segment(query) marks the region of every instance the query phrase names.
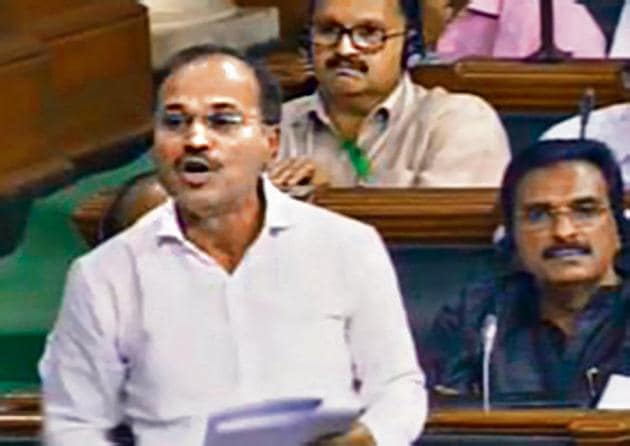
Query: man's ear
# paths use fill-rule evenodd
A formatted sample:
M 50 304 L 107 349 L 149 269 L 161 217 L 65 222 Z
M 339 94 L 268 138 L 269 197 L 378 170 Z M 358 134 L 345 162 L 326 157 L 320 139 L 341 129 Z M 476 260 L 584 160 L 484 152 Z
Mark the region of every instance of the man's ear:
M 266 139 L 269 148 L 268 153 L 268 161 L 274 160 L 277 156 L 279 151 L 280 145 L 280 125 L 266 125 L 264 135 Z

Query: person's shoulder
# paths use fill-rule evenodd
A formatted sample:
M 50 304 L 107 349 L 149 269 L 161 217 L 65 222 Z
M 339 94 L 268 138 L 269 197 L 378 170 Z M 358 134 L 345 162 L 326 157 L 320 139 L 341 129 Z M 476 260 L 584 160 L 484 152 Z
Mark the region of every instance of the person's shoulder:
M 496 111 L 486 100 L 479 96 L 469 93 L 453 93 L 441 87 L 435 87 L 427 89 L 419 85 L 415 86 L 417 92 L 416 96 L 421 101 L 431 106 L 433 112 L 441 114 L 453 114 L 469 116 L 478 116 L 481 114 L 488 114 L 495 115 Z
M 496 312 L 496 306 L 505 292 L 502 286 L 502 281 L 495 271 L 486 271 L 464 286 L 457 299 L 453 299 L 443 305 L 434 320 L 434 327 L 442 327 L 457 326 L 462 329 L 472 329 L 476 331 L 483 318 L 488 314 Z
M 290 198 L 293 207 L 292 216 L 297 227 L 304 231 L 321 235 L 325 233 L 330 241 L 355 243 L 361 240 L 373 239 L 377 233 L 375 228 L 368 224 L 325 208 L 312 204 Z
M 467 306 L 473 307 L 482 306 L 487 302 L 496 298 L 497 294 L 501 294 L 504 284 L 501 276 L 495 271 L 486 271 L 466 285 L 465 286 L 462 293 L 462 297 Z
M 373 227 L 365 223 L 355 219 L 317 205 L 297 200 L 291 198 L 292 204 L 295 210 L 295 215 L 301 216 L 300 222 L 308 226 L 319 226 L 322 224 L 334 226 L 340 228 L 348 228 L 354 230 L 359 230 L 364 231 L 369 230 L 373 230 Z
M 506 315 L 515 311 L 519 312 L 526 309 L 523 305 L 523 296 L 531 300 L 537 292 L 530 274 L 519 271 L 512 271 L 503 267 L 495 265 L 466 286 L 462 292 L 460 304 L 464 311 L 472 315 L 480 315 L 492 312 Z
M 302 120 L 306 114 L 313 110 L 316 96 L 315 94 L 311 94 L 295 98 L 284 103 L 282 107 L 283 122 L 290 123 Z
M 630 102 L 624 102 L 622 103 L 614 104 L 596 109 L 592 112 L 592 116 L 612 117 L 614 119 L 618 119 L 626 121 L 630 120 Z

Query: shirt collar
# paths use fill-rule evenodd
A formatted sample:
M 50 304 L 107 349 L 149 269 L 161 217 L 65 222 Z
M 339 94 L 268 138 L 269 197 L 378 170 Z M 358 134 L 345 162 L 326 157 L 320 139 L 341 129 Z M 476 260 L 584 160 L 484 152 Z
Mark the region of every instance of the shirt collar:
M 260 180 L 265 203 L 265 214 L 262 232 L 267 232 L 274 233 L 281 230 L 289 228 L 293 223 L 291 218 L 290 207 L 292 198 L 277 189 L 271 182 L 266 175 L 262 175 Z M 173 239 L 183 243 L 187 241 L 182 231 L 178 221 L 177 212 L 174 200 L 170 197 L 166 203 L 162 205 L 162 213 L 157 234 L 158 240 Z
M 265 173 L 262 177 L 263 196 L 265 197 L 266 212 L 263 227 L 271 231 L 275 231 L 289 228 L 294 222 L 291 218 L 290 206 L 293 199 L 286 194 L 282 192 L 273 185 Z
M 166 203 L 162 204 L 162 213 L 159 219 L 157 236 L 159 240 L 174 239 L 183 242 L 185 238 L 178 223 L 177 213 L 174 200 L 169 197 Z
M 377 107 L 375 109 L 373 113 L 378 113 L 382 111 L 386 112 L 388 118 L 395 123 L 402 113 L 403 111 L 404 105 L 408 97 L 413 94 L 413 83 L 408 72 L 405 71 L 401 79 L 396 87 L 388 97 Z
M 379 116 L 383 116 L 386 122 L 396 122 L 402 113 L 406 100 L 413 92 L 413 82 L 408 72 L 404 72 L 399 82 L 390 95 L 373 109 L 368 116 L 368 120 Z M 305 110 L 307 118 L 316 118 L 331 128 L 333 127 L 332 123 L 326 111 L 323 98 L 319 89 L 311 96 L 311 100 Z

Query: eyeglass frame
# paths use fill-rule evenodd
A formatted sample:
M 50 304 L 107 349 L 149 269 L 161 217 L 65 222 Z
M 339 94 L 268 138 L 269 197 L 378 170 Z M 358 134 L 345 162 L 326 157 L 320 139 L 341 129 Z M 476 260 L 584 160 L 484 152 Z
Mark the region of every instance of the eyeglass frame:
M 353 47 L 358 50 L 364 52 L 377 52 L 383 49 L 389 39 L 396 37 L 403 36 L 407 33 L 407 29 L 400 31 L 395 31 L 388 33 L 386 29 L 374 26 L 375 30 L 383 32 L 379 43 L 373 46 L 364 46 L 358 45 L 353 34 L 356 29 L 365 28 L 372 25 L 359 24 L 351 27 L 337 24 L 333 26 L 337 29 L 337 36 L 334 42 L 327 43 L 317 42 L 315 35 L 315 31 L 319 25 L 315 23 L 310 23 L 309 30 L 310 41 L 315 45 L 331 48 L 337 46 L 342 40 L 344 36 L 348 36 Z
M 591 202 L 594 207 L 590 210 L 591 214 L 585 215 L 581 218 L 575 215 L 580 213 L 577 208 L 582 200 L 578 200 L 566 205 L 554 207 L 550 206 L 544 211 L 548 218 L 544 221 L 540 222 L 532 222 L 526 219 L 528 211 L 516 211 L 514 216 L 518 217 L 519 227 L 526 231 L 541 231 L 550 229 L 556 222 L 558 217 L 562 215 L 566 216 L 576 228 L 587 229 L 596 226 L 600 219 L 607 211 L 611 211 L 612 209 L 609 203 Z
M 259 115 L 255 114 L 250 115 L 239 111 L 234 111 L 220 110 L 202 114 L 195 114 L 179 111 L 170 111 L 164 108 L 156 112 L 156 122 L 158 127 L 175 134 L 182 135 L 190 131 L 193 126 L 195 121 L 202 118 L 202 123 L 205 129 L 222 136 L 233 136 L 235 131 L 256 123 L 261 123 Z M 239 116 L 240 122 L 225 123 L 229 128 L 223 129 L 213 126 L 217 124 L 208 118 L 218 115 L 226 115 Z M 169 113 L 171 116 L 176 114 L 184 117 L 185 125 L 180 124 L 177 128 L 166 123 Z

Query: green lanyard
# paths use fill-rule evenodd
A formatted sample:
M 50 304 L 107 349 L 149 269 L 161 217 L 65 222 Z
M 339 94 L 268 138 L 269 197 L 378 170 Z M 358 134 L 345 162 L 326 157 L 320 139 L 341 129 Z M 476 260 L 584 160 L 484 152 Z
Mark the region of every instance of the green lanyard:
M 367 157 L 362 149 L 356 145 L 353 141 L 349 140 L 344 140 L 342 143 L 342 147 L 348 154 L 351 163 L 358 177 L 363 180 L 367 179 L 370 176 L 371 172 L 370 160 Z

